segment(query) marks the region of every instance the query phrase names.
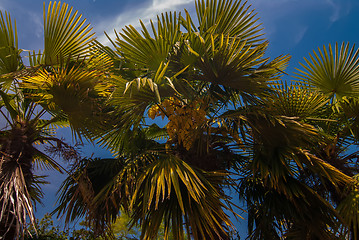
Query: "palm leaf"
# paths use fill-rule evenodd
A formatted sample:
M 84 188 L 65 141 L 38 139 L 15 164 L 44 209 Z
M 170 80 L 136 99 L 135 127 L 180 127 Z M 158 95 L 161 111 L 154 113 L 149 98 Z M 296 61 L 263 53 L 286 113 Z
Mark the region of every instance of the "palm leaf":
M 250 10 L 250 6 L 246 6 L 247 1 L 243 3 L 239 0 L 232 1 L 202 0 L 198 0 L 196 3 L 196 9 L 198 20 L 200 33 L 221 34 L 228 36 L 242 39 L 249 45 L 256 45 L 264 40 L 260 38 L 263 34 L 260 33 L 261 29 L 255 18 L 254 10 Z
M 44 50 L 45 60 L 45 64 L 49 65 L 59 63 L 59 59 L 65 59 L 71 56 L 76 59 L 80 56 L 85 56 L 88 52 L 94 33 L 91 33 L 91 29 L 89 24 L 85 25 L 86 19 L 81 20 L 81 15 L 76 11 L 72 13 L 73 7 L 69 8 L 68 4 L 57 2 L 55 1 L 54 3 L 50 2 L 47 11 L 46 11 L 44 2 L 44 26 L 45 46 Z
M 194 169 L 181 160 L 173 156 L 168 157 L 168 154 L 166 158 L 157 160 L 148 166 L 138 181 L 137 187 L 132 199 L 133 219 L 133 223 L 140 221 L 142 228 L 142 239 L 153 239 L 157 234 L 160 225 L 163 221 L 165 226 L 166 232 L 165 236 L 168 236 L 169 227 L 171 226 L 176 239 L 184 239 L 184 224 L 187 229 L 191 228 L 194 239 L 199 239 L 221 237 L 227 234 L 223 230 L 233 226 L 223 209 L 228 209 L 221 201 L 221 195 L 218 191 L 216 186 L 218 179 L 224 178 L 227 175 L 223 173 L 205 173 Z
M 306 119 L 320 119 L 322 116 L 323 108 L 327 107 L 329 100 L 326 96 L 315 91 L 311 91 L 307 89 L 301 85 L 293 85 L 289 86 L 282 83 L 275 87 L 274 91 L 263 101 L 270 101 L 266 105 L 271 106 L 271 112 L 275 115 L 291 117 L 294 117 L 301 120 Z
M 58 172 L 62 173 L 62 167 L 52 159 L 48 156 L 42 152 L 36 149 L 36 152 L 34 158 L 34 163 L 37 168 L 41 170 L 45 170 L 44 169 L 48 170 L 50 169 L 60 171 Z
M 337 210 L 343 219 L 345 224 L 345 225 L 342 230 L 343 231 L 345 235 L 350 236 L 351 233 L 355 240 L 358 236 L 359 226 L 359 217 L 358 219 L 359 213 L 359 200 L 358 202 L 359 196 L 358 188 L 357 183 L 358 175 L 357 175 L 353 177 L 355 181 L 354 185 L 349 187 L 351 190 L 344 198 L 337 207 Z
M 201 40 L 194 40 L 200 38 L 195 33 L 193 41 L 188 46 L 192 54 L 198 55 L 198 62 L 195 63 L 195 67 L 199 69 L 201 74 L 199 77 L 200 80 L 210 82 L 216 85 L 222 85 L 226 88 L 230 88 L 251 94 L 261 92 L 267 88 L 267 84 L 276 79 L 284 70 L 289 60 L 289 56 L 280 57 L 270 62 L 263 56 L 267 47 L 266 43 L 261 44 L 256 47 L 246 46 L 246 39 L 238 39 L 223 35 L 209 35 Z M 198 45 L 204 45 L 199 48 Z M 202 44 L 196 44 L 196 42 L 201 43 Z M 200 51 L 196 51 L 197 47 Z
M 1 75 L 17 71 L 22 65 L 21 63 L 20 50 L 18 46 L 16 23 L 13 27 L 10 15 L 5 11 L 5 19 L 2 12 L 0 10 L 0 78 L 2 78 Z M 3 81 L 4 79 L 0 80 Z
M 169 55 L 173 50 L 174 44 L 179 41 L 181 36 L 180 25 L 176 13 L 167 13 L 157 17 L 157 26 L 151 21 L 152 36 L 141 21 L 142 35 L 132 26 L 127 26 L 120 35 L 123 39 L 123 40 L 118 37 L 115 42 L 117 50 L 119 55 L 132 62 L 139 68 L 148 68 L 156 71 L 162 62 L 167 62 Z
M 99 102 L 103 101 L 102 97 L 109 93 L 110 85 L 102 81 L 103 76 L 103 72 L 95 69 L 97 68 L 92 69 L 90 65 L 86 65 L 91 69 L 87 69 L 81 66 L 74 66 L 69 65 L 55 67 L 44 69 L 40 69 L 32 76 L 22 78 L 23 82 L 22 87 L 33 91 L 30 96 L 41 104 L 44 108 L 57 114 L 63 114 L 62 118 L 66 117 L 70 120 L 71 128 L 78 134 L 81 132 L 89 137 L 91 133 L 88 129 L 90 122 L 84 123 L 89 119 L 85 116 L 94 116 L 94 114 L 99 112 Z
M 310 54 L 310 59 L 304 58 L 306 64 L 301 64 L 304 70 L 298 69 L 297 78 L 304 83 L 309 85 L 312 88 L 316 89 L 324 94 L 333 98 L 341 98 L 345 96 L 358 96 L 359 90 L 359 49 L 355 50 L 355 46 L 349 47 L 349 43 L 345 44 L 343 42 L 339 50 L 338 43 L 336 43 L 334 52 L 331 45 L 328 46 L 328 49 L 324 46 L 322 51 L 319 47 L 317 52 L 313 51 L 313 55 Z

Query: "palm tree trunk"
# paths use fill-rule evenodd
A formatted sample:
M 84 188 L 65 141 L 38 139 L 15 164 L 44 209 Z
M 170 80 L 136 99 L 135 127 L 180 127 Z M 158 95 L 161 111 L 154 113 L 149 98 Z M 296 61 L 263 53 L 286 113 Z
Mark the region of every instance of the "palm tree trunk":
M 28 190 L 33 180 L 32 167 L 32 161 L 34 153 L 31 139 L 25 134 L 29 133 L 22 127 L 10 130 L 8 138 L 2 139 L 0 153 L 1 158 L 0 167 L 0 202 L 1 208 L 0 212 L 2 216 L 0 220 L 0 236 L 7 240 L 17 239 L 20 235 L 22 230 L 26 223 L 26 218 L 29 217 L 32 222 L 33 218 L 33 211 L 30 194 L 29 194 Z

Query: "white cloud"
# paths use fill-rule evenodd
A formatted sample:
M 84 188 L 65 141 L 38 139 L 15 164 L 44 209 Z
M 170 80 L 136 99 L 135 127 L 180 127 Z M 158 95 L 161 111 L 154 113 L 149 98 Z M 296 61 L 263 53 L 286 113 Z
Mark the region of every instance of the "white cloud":
M 299 43 L 303 38 L 308 29 L 308 26 L 301 26 L 297 31 L 297 32 L 294 37 L 294 43 L 295 45 Z
M 150 19 L 155 19 L 157 15 L 163 12 L 168 11 L 176 11 L 181 10 L 189 4 L 194 6 L 194 0 L 170 0 L 172 1 L 164 0 L 154 0 L 148 5 L 144 5 L 139 8 L 134 8 L 128 9 L 117 16 L 113 19 L 108 19 L 96 25 L 96 29 L 95 30 L 99 29 L 101 31 L 96 31 L 97 33 L 102 32 L 105 28 L 105 30 L 113 40 L 115 36 L 113 31 L 115 28 L 117 32 L 118 31 L 125 26 L 130 25 L 136 27 L 140 26 L 139 20 L 141 19 L 143 23 L 148 24 Z M 106 36 L 101 36 L 97 39 L 104 44 L 108 46 L 109 42 Z
M 341 7 L 342 6 L 338 3 L 336 3 L 332 0 L 326 0 L 326 3 L 331 7 L 333 11 L 331 17 L 330 15 L 330 20 L 331 22 L 335 22 L 340 19 Z
M 261 0 L 249 0 L 248 5 L 253 5 L 252 9 L 255 9 L 261 19 L 265 28 L 266 37 L 269 38 L 277 36 L 278 32 L 282 30 L 285 25 L 296 33 L 290 37 L 295 44 L 299 43 L 309 28 L 314 27 L 308 23 L 308 14 L 312 14 L 318 18 L 318 20 L 323 20 L 328 22 L 327 28 L 333 23 L 338 21 L 344 16 L 350 13 L 351 8 L 350 4 L 351 0 Z M 132 4 L 128 6 L 124 6 L 121 13 L 116 16 L 109 16 L 100 20 L 96 20 L 94 27 L 95 32 L 97 32 L 98 40 L 104 44 L 109 46 L 109 41 L 103 33 L 105 30 L 113 40 L 115 38 L 114 29 L 119 32 L 126 26 L 131 25 L 137 28 L 140 26 L 139 19 L 145 24 L 149 24 L 149 19 L 155 19 L 157 14 L 167 11 L 181 11 L 185 8 L 193 11 L 195 0 L 150 0 L 146 1 L 142 1 L 141 5 Z M 304 29 L 303 25 L 309 26 Z
M 165 10 L 169 9 L 174 8 L 179 5 L 182 5 L 187 4 L 194 1 L 190 0 L 170 0 L 172 1 L 164 0 L 153 0 L 152 4 L 152 8 L 155 9 Z
M 42 16 L 35 12 L 28 12 L 29 17 L 30 15 L 31 22 L 32 20 L 34 24 L 34 28 L 33 29 L 35 34 L 37 38 L 42 38 L 43 36 L 43 28 L 44 28 L 43 24 L 43 20 Z
M 2 11 L 4 15 L 4 12 L 6 9 L 6 1 L 2 1 L 0 0 L 0 11 Z

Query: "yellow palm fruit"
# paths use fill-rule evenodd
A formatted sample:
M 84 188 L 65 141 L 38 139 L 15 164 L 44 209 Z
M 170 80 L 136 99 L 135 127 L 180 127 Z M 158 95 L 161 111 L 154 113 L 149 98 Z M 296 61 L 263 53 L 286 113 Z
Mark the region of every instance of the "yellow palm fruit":
M 148 111 L 148 117 L 152 119 L 154 119 L 156 116 L 158 112 L 158 108 L 159 109 L 157 105 L 155 105 L 151 107 Z

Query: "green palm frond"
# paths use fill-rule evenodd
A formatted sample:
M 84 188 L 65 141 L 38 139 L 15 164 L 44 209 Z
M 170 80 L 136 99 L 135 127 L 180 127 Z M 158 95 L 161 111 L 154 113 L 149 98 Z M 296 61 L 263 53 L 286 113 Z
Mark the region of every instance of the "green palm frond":
M 265 51 L 267 47 L 267 43 L 260 44 L 256 47 L 246 46 L 246 39 L 242 40 L 223 35 L 210 35 L 201 41 L 203 46 L 199 48 L 200 50 L 207 49 L 203 53 L 199 52 L 192 48 L 191 43 L 188 44 L 189 51 L 198 56 L 198 61 L 194 66 L 200 70 L 199 80 L 210 82 L 213 84 L 220 85 L 249 93 L 255 93 L 263 91 L 269 82 L 278 79 L 277 76 L 283 72 L 289 60 L 289 56 L 280 57 L 269 63 L 267 58 L 264 58 Z M 196 34 L 194 38 L 199 38 Z
M 102 45 L 99 41 L 95 40 L 90 43 L 91 48 L 88 59 L 89 63 L 89 66 L 85 66 L 91 69 L 95 69 L 103 72 L 107 75 L 118 72 L 119 68 L 122 63 L 122 59 L 116 54 L 115 50 L 114 50 L 109 47 Z
M 120 61 L 121 59 L 121 57 L 117 55 L 116 50 L 113 49 L 107 46 L 104 46 L 103 44 L 96 40 L 95 40 L 90 43 L 92 50 L 96 52 L 96 51 L 101 53 L 101 54 L 105 53 L 108 56 L 113 60 Z M 109 36 L 106 34 L 105 32 L 106 36 Z M 112 41 L 111 39 L 108 40 Z
M 126 85 L 125 89 L 123 93 L 125 95 L 128 90 L 131 97 L 134 88 L 136 88 L 138 94 L 141 94 L 140 90 L 144 87 L 147 91 L 149 90 L 154 93 L 155 97 L 155 101 L 160 102 L 161 100 L 160 89 L 162 90 L 161 92 L 165 92 L 165 96 L 169 95 L 168 94 L 168 88 L 172 88 L 172 93 L 176 91 L 176 90 L 170 78 L 164 76 L 165 73 L 168 66 L 168 63 L 165 65 L 161 63 L 158 68 L 153 79 L 145 77 L 141 78 L 139 77 L 133 80 L 126 83 Z M 149 94 L 144 93 L 147 95 Z
M 116 177 L 123 169 L 124 165 L 121 159 L 81 159 L 64 182 L 62 184 L 57 194 L 59 194 L 58 205 L 53 213 L 57 212 L 58 216 L 65 216 L 65 222 L 68 224 L 76 219 L 76 218 L 88 215 L 92 218 L 91 221 L 96 223 L 95 225 L 99 226 L 111 221 L 111 217 L 115 219 L 120 207 L 116 202 L 121 198 L 124 203 L 126 195 L 122 195 L 116 199 L 110 198 L 110 194 L 107 195 L 103 194 L 100 196 L 105 196 L 103 201 L 95 200 L 95 196 L 104 191 L 102 189 L 111 183 L 116 182 Z M 110 191 L 113 189 L 113 185 Z
M 55 133 L 58 128 L 64 128 L 69 127 L 69 123 L 65 116 L 57 115 L 50 119 L 51 120 L 43 119 L 39 119 L 38 123 L 40 128 L 42 129 L 50 134 L 51 134 Z
M 119 100 L 123 99 L 121 96 L 127 92 L 132 99 L 145 100 L 142 105 L 147 105 L 153 102 L 159 102 L 162 97 L 166 97 L 174 94 L 176 90 L 173 82 L 177 76 L 185 70 L 185 65 L 182 69 L 176 70 L 172 69 L 171 56 L 174 50 L 174 46 L 180 41 L 181 36 L 180 25 L 176 13 L 167 13 L 157 17 L 157 25 L 151 21 L 152 35 L 150 34 L 145 25 L 141 22 L 142 30 L 142 36 L 133 26 L 127 26 L 114 42 L 118 55 L 124 60 L 121 64 L 120 73 L 127 81 L 124 82 L 123 79 L 119 79 L 118 84 L 119 87 L 113 96 L 119 96 Z M 135 75 L 128 75 L 129 72 L 133 72 Z M 124 105 L 119 102 L 118 105 Z M 125 85 L 124 89 L 121 85 Z M 143 92 L 139 91 L 143 88 Z
M 166 128 L 160 128 L 157 124 L 153 124 L 151 125 L 145 129 L 144 130 L 145 134 L 148 139 L 152 139 L 158 141 L 164 140 L 168 138 L 168 134 Z
M 41 201 L 44 195 L 44 194 L 41 188 L 41 185 L 45 184 L 49 184 L 49 182 L 45 180 L 47 176 L 39 175 L 34 175 L 33 180 L 29 189 L 29 193 L 34 203 L 35 206 L 35 208 L 37 203 L 42 203 Z
M 321 137 L 317 129 L 313 126 L 309 124 L 301 122 L 296 118 L 280 115 L 278 116 L 270 114 L 271 110 L 271 106 L 261 105 L 244 108 L 239 108 L 236 110 L 230 110 L 219 116 L 223 118 L 235 120 L 241 120 L 243 125 L 244 123 L 250 131 L 250 135 L 257 141 L 266 146 L 298 146 L 310 144 L 312 140 L 319 141 Z
M 68 177 L 65 180 L 61 185 L 57 193 L 59 197 L 57 201 L 58 205 L 53 213 L 57 212 L 58 216 L 65 215 L 65 223 L 67 224 L 73 221 L 78 217 L 84 217 L 88 209 L 91 209 L 91 200 L 93 199 L 94 193 L 91 185 L 86 174 L 86 165 L 77 164 L 78 167 L 82 166 L 82 170 L 76 170 Z
M 42 51 L 40 49 L 37 53 L 34 49 L 33 51 L 29 51 L 28 53 L 29 65 L 31 68 L 32 69 L 36 71 L 40 66 L 40 65 L 44 63 L 44 55 Z
M 275 87 L 273 92 L 264 100 L 269 102 L 267 105 L 271 107 L 271 112 L 275 115 L 281 116 L 294 117 L 302 120 L 307 118 L 311 119 L 315 118 L 319 119 L 322 115 L 323 107 L 328 106 L 329 100 L 326 96 L 320 93 L 315 91 L 311 91 L 307 89 L 301 85 L 293 85 L 289 86 L 282 83 Z
M 340 189 L 337 188 L 343 185 L 349 185 L 353 183 L 353 181 L 351 177 L 345 174 L 339 169 L 328 163 L 322 159 L 319 158 L 305 151 L 301 151 L 302 155 L 300 156 L 302 163 L 306 165 L 306 166 L 312 173 L 317 174 L 318 174 L 321 181 L 324 185 L 328 181 L 335 187 L 336 187 L 338 191 Z
M 4 106 L 5 106 L 6 110 L 9 114 L 12 119 L 15 119 L 18 113 L 17 112 L 16 106 L 14 106 L 14 102 L 13 98 L 14 98 L 13 94 L 8 94 L 1 90 L 0 91 L 1 101 L 1 105 Z M 4 113 L 3 114 L 4 116 Z
M 338 228 L 337 219 L 338 215 L 330 203 L 324 199 L 312 189 L 305 184 L 294 177 L 288 176 L 284 179 L 282 192 L 268 185 L 262 180 L 252 175 L 249 175 L 240 181 L 239 193 L 247 203 L 248 209 L 248 221 L 249 239 L 285 239 L 286 236 L 290 239 L 300 239 L 302 238 L 294 238 L 300 236 L 298 229 L 305 235 L 311 239 L 317 237 L 323 237 L 323 239 L 332 239 L 333 235 L 332 231 Z
M 355 50 L 355 46 L 349 47 L 349 43 L 345 44 L 343 42 L 339 50 L 338 43 L 335 44 L 334 52 L 330 44 L 327 49 L 324 45 L 322 51 L 319 47 L 317 52 L 313 51 L 313 55 L 310 53 L 310 59 L 304 58 L 306 65 L 301 64 L 304 70 L 298 69 L 297 78 L 304 83 L 330 97 L 339 99 L 345 96 L 358 96 L 359 92 L 359 49 Z
M 21 86 L 26 89 L 32 90 L 30 97 L 41 104 L 44 108 L 56 114 L 63 114 L 62 119 L 65 117 L 70 121 L 71 127 L 76 133 L 90 134 L 87 124 L 91 125 L 95 121 L 90 121 L 89 118 L 93 118 L 97 113 L 101 112 L 100 107 L 100 102 L 104 102 L 104 97 L 109 94 L 111 85 L 102 80 L 107 76 L 103 76 L 103 72 L 95 69 L 87 69 L 80 66 L 73 66 L 69 65 L 55 67 L 44 69 L 40 69 L 32 76 L 22 78 L 23 82 Z
M 41 151 L 35 148 L 34 161 L 33 159 L 35 167 L 41 170 L 47 169 L 46 170 L 52 169 L 57 171 L 61 173 L 63 173 L 63 167 L 54 160 L 52 158 Z
M 262 114 L 254 112 L 239 111 L 229 111 L 220 117 L 239 118 L 246 125 L 248 134 L 243 137 L 244 146 L 246 150 L 252 152 L 251 171 L 260 174 L 263 181 L 267 181 L 274 188 L 279 189 L 285 187 L 284 181 L 280 184 L 280 179 L 289 176 L 296 176 L 305 169 L 307 169 L 314 174 L 318 174 L 322 182 L 329 182 L 338 188 L 342 184 L 351 184 L 351 178 L 330 164 L 314 155 L 309 151 L 325 144 L 326 139 L 319 130 L 310 124 L 301 122 L 298 118 L 279 116 L 263 115 L 264 107 L 262 105 Z
M 133 157 L 128 157 L 121 156 L 117 158 L 109 159 L 82 159 L 74 167 L 67 178 L 61 186 L 57 194 L 59 194 L 58 205 L 53 213 L 57 212 L 58 216 L 65 216 L 65 223 L 70 223 L 80 216 L 87 217 L 97 233 L 99 234 L 105 230 L 107 224 L 114 220 L 120 214 L 120 210 L 128 212 L 129 210 L 130 200 L 135 188 L 137 177 L 140 173 L 142 168 L 150 163 L 151 154 L 148 155 L 140 151 L 137 146 Z
M 127 136 L 126 131 L 139 126 L 143 120 L 146 110 L 151 106 L 159 102 L 161 98 L 172 96 L 175 92 L 175 88 L 180 87 L 179 89 L 186 89 L 186 84 L 184 84 L 179 81 L 174 81 L 175 87 L 170 79 L 163 78 L 163 82 L 158 84 L 147 78 L 138 78 L 130 82 L 120 77 L 112 76 L 112 81 L 116 87 L 109 100 L 110 105 L 114 106 L 115 110 L 112 117 L 114 126 L 103 137 L 103 142 L 107 142 L 109 146 L 122 146 L 121 142 L 127 141 L 125 136 Z
M 226 36 L 239 38 L 246 42 L 249 45 L 255 45 L 264 40 L 260 38 L 262 36 L 261 31 L 260 24 L 257 23 L 256 15 L 253 10 L 250 9 L 251 5 L 247 6 L 247 1 L 242 4 L 242 0 L 230 1 L 204 0 L 198 0 L 196 3 L 196 9 L 198 20 L 200 33 L 221 34 Z
M 356 239 L 358 238 L 359 230 L 359 201 L 358 180 L 358 175 L 357 175 L 353 177 L 355 182 L 354 186 L 350 186 L 351 191 L 344 198 L 337 207 L 337 210 L 343 219 L 345 225 L 342 229 L 343 233 L 349 237 L 351 232 L 353 238 Z
M 148 68 L 150 75 L 152 70 L 156 71 L 161 64 L 168 61 L 170 58 L 170 54 L 173 50 L 175 43 L 179 41 L 181 37 L 180 25 L 176 13 L 167 13 L 157 17 L 157 26 L 151 21 L 152 36 L 141 21 L 142 35 L 132 26 L 127 26 L 120 35 L 124 39 L 120 39 L 118 35 L 115 42 L 118 53 L 121 56 L 126 60 L 133 62 L 138 69 L 143 68 Z
M 45 56 L 44 63 L 48 65 L 59 63 L 59 59 L 65 59 L 69 57 L 77 58 L 80 56 L 85 56 L 89 51 L 91 41 L 94 33 L 91 33 L 91 29 L 89 24 L 85 25 L 86 19 L 81 20 L 82 15 L 78 15 L 78 11 L 72 12 L 73 8 L 68 6 L 68 4 L 54 1 L 54 3 L 50 2 L 47 11 L 46 11 L 44 2 L 44 29 L 45 43 L 44 54 Z
M 21 50 L 18 47 L 17 33 L 16 22 L 14 27 L 9 13 L 5 12 L 5 19 L 2 12 L 0 10 L 0 82 L 4 81 L 3 76 L 1 75 L 17 71 L 22 65 L 20 54 Z
M 359 109 L 359 99 L 354 97 L 343 97 L 341 101 L 339 103 L 339 108 L 340 112 L 338 114 L 343 118 L 344 126 L 342 124 L 341 126 L 343 130 L 343 134 L 350 135 L 351 135 L 357 139 L 359 138 L 359 115 L 358 117 Z
M 233 226 L 224 210 L 228 209 L 221 200 L 221 195 L 217 188 L 218 179 L 225 178 L 226 173 L 206 173 L 192 168 L 184 162 L 174 156 L 158 159 L 146 168 L 144 173 L 140 177 L 132 201 L 133 219 L 133 223 L 140 221 L 142 228 L 142 239 L 153 239 L 157 234 L 160 224 L 164 221 L 165 231 L 165 239 L 167 239 L 171 226 L 176 239 L 184 239 L 184 232 L 190 230 L 194 239 L 201 239 L 219 237 L 226 235 L 224 230 Z

